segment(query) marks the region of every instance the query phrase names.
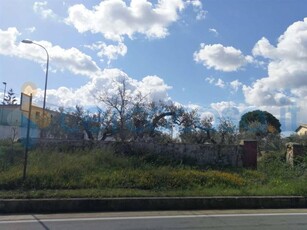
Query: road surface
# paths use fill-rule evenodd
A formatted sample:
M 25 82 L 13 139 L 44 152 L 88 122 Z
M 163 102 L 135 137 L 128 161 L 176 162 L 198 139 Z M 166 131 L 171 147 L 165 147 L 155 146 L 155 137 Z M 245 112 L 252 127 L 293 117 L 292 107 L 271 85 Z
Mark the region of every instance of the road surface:
M 172 229 L 176 230 L 185 229 L 191 230 L 204 229 L 236 229 L 241 230 L 263 229 L 278 230 L 289 229 L 294 230 L 298 229 L 307 230 L 307 210 L 303 209 L 296 210 L 232 210 L 224 211 L 178 211 L 156 212 L 133 212 L 111 213 L 94 213 L 72 214 L 27 215 L 4 215 L 0 216 L 0 229 L 5 230 L 9 229 L 12 230 L 27 229 L 36 230 L 61 229 L 70 230 L 89 229 L 93 230 L 97 229 L 108 230 L 155 230 Z

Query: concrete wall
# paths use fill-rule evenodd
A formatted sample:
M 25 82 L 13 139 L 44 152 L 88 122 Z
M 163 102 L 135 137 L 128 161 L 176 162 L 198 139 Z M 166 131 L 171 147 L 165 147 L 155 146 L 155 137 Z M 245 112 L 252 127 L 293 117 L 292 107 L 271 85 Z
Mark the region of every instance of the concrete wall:
M 299 163 L 302 159 L 302 158 L 307 156 L 307 146 L 301 145 L 297 143 L 287 143 L 286 145 L 287 149 L 286 158 L 287 163 L 288 163 L 293 166 L 297 163 Z

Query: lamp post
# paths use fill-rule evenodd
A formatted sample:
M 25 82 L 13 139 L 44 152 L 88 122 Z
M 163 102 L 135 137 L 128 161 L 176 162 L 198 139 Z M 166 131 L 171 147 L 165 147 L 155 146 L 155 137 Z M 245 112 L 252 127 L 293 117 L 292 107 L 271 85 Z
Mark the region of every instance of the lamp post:
M 48 76 L 49 60 L 49 54 L 46 48 L 40 44 L 34 42 L 30 40 L 23 40 L 20 42 L 28 44 L 34 44 L 39 46 L 44 49 L 47 55 L 47 63 L 46 67 L 45 84 L 44 92 L 43 107 L 43 116 L 45 115 L 46 103 L 46 94 L 47 88 Z
M 30 40 L 23 40 L 20 42 L 27 44 L 33 44 L 39 46 L 45 50 L 47 57 L 46 71 L 45 80 L 44 96 L 43 103 L 43 128 L 44 126 L 45 115 L 46 105 L 46 94 L 47 88 L 48 76 L 49 60 L 49 54 L 46 48 L 42 45 L 34 42 Z M 44 133 L 42 130 L 41 137 L 44 137 Z
M 6 93 L 6 89 L 7 83 L 5 82 L 3 82 L 4 86 L 4 91 L 3 100 L 3 104 L 4 104 Z

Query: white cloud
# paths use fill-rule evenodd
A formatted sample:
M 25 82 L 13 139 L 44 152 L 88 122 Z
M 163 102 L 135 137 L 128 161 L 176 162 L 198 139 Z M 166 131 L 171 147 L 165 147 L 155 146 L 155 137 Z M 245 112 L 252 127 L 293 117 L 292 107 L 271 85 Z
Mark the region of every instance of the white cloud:
M 231 82 L 230 81 L 230 85 L 235 92 L 237 92 L 242 85 L 243 85 L 240 81 L 236 80 Z
M 205 80 L 211 84 L 213 84 L 215 82 L 215 78 L 213 77 L 207 77 Z
M 125 56 L 127 52 L 127 46 L 123 43 L 120 42 L 116 45 L 106 45 L 108 44 L 101 42 L 97 42 L 99 43 L 95 43 L 89 46 L 84 46 L 93 50 L 98 51 L 97 55 L 102 58 L 106 57 L 108 60 L 108 64 L 110 64 L 111 60 L 115 60 L 118 59 L 119 56 Z
M 215 84 L 217 86 L 221 88 L 225 88 L 225 82 L 221 79 L 219 78 Z
M 33 26 L 33 27 L 26 28 L 25 30 L 31 33 L 33 33 L 36 29 L 37 28 Z
M 171 88 L 159 76 L 146 76 L 140 81 L 135 80 L 119 69 L 109 69 L 101 70 L 93 60 L 91 57 L 83 53 L 79 50 L 73 47 L 68 49 L 65 49 L 59 46 L 55 46 L 46 41 L 34 41 L 42 45 L 47 49 L 50 56 L 50 64 L 53 69 L 62 71 L 67 70 L 77 75 L 81 75 L 89 77 L 89 82 L 77 89 L 73 89 L 62 86 L 57 89 L 47 89 L 47 105 L 50 106 L 54 105 L 59 106 L 71 107 L 75 105 L 94 106 L 96 102 L 93 96 L 105 91 L 109 93 L 115 93 L 119 82 L 124 79 L 126 79 L 130 92 L 135 95 L 140 91 L 148 100 L 155 101 L 166 101 L 170 100 L 168 92 Z M 11 56 L 32 60 L 42 64 L 43 66 L 46 62 L 46 53 L 42 48 L 36 45 L 32 44 L 17 43 L 17 38 L 22 34 L 15 28 L 13 27 L 6 30 L 0 30 L 0 55 Z M 44 93 L 42 89 L 38 89 L 35 98 L 35 102 L 38 103 L 42 102 Z
M 216 115 L 217 113 L 219 117 L 222 117 L 231 119 L 234 123 L 238 124 L 239 121 L 242 115 L 249 111 L 253 110 L 254 108 L 241 103 L 239 104 L 233 101 L 220 101 L 222 102 L 212 103 L 210 105 L 212 109 L 214 109 Z
M 268 58 L 272 58 L 277 57 L 276 51 L 275 49 L 265 37 L 263 37 L 256 43 L 252 51 L 253 55 L 256 56 L 262 56 Z
M 158 3 L 154 4 L 150 1 L 144 0 L 131 0 L 130 4 L 123 0 L 106 0 L 90 9 L 86 8 L 83 4 L 77 4 L 69 7 L 68 12 L 67 23 L 74 26 L 80 33 L 88 32 L 97 33 L 101 33 L 105 38 L 117 41 L 123 41 L 124 37 L 127 36 L 133 38 L 135 34 L 142 34 L 149 38 L 164 38 L 169 34 L 168 27 L 179 19 L 179 13 L 188 6 L 191 5 L 196 9 L 199 19 L 205 16 L 202 7 L 202 3 L 198 0 L 187 1 L 179 0 L 159 0 Z
M 58 19 L 58 17 L 53 11 L 53 10 L 47 8 L 47 3 L 48 5 L 47 1 L 42 1 L 44 2 L 34 2 L 33 8 L 34 12 L 40 15 L 41 15 L 42 18 L 46 19 L 50 18 L 51 19 Z
M 141 95 L 145 95 L 147 94 L 149 98 L 149 100 L 156 101 L 163 100 L 161 101 L 169 100 L 171 100 L 170 99 L 168 95 L 168 89 L 169 91 L 172 87 L 167 85 L 160 77 L 156 76 L 148 76 L 144 78 L 143 78 L 138 87 L 140 92 L 143 94 Z
M 101 71 L 97 64 L 93 61 L 91 57 L 83 53 L 79 50 L 73 47 L 68 49 L 61 48 L 60 46 L 55 46 L 47 41 L 35 41 L 35 42 L 44 46 L 48 51 L 50 58 L 50 64 L 53 69 L 62 71 L 67 70 L 73 73 L 90 77 L 97 75 Z M 14 56 L 31 60 L 35 61 L 44 65 L 46 62 L 46 54 L 44 50 L 40 47 L 34 44 L 30 44 L 18 43 L 17 39 L 21 34 L 15 27 L 11 27 L 6 30 L 0 30 L 0 54 L 10 56 Z
M 194 10 L 196 13 L 196 18 L 197 20 L 201 20 L 205 19 L 207 13 L 208 12 L 203 9 L 203 7 L 202 2 L 199 0 L 187 0 L 186 3 L 186 5 L 192 5 L 194 9 Z
M 209 28 L 209 32 L 213 33 L 215 36 L 218 36 L 219 34 L 217 30 L 213 28 Z
M 250 56 L 244 56 L 240 50 L 236 49 L 233 47 L 224 47 L 224 46 L 220 44 L 216 44 L 210 45 L 201 44 L 201 46 L 200 50 L 194 53 L 194 60 L 201 63 L 208 68 L 213 68 L 216 70 L 218 70 L 227 72 L 236 71 L 238 70 L 248 63 L 252 62 L 252 57 Z
M 170 99 L 168 92 L 172 87 L 168 86 L 163 80 L 157 76 L 146 76 L 140 81 L 135 80 L 119 69 L 104 69 L 99 76 L 92 77 L 89 82 L 77 89 L 72 89 L 65 87 L 60 87 L 57 89 L 53 89 L 47 90 L 47 105 L 57 107 L 61 106 L 68 107 L 73 107 L 76 105 L 80 105 L 90 107 L 97 105 L 103 107 L 103 103 L 96 99 L 98 97 L 106 92 L 110 95 L 117 94 L 117 88 L 123 80 L 125 80 L 127 93 L 133 98 L 140 93 L 149 101 L 169 101 Z M 41 102 L 43 99 L 43 90 L 39 89 L 35 99 L 37 103 Z
M 276 46 L 272 45 L 266 38 L 263 38 L 257 42 L 253 50 L 253 54 L 256 56 L 261 56 L 269 59 L 268 70 L 268 76 L 257 80 L 250 86 L 244 86 L 243 90 L 246 102 L 259 106 L 263 105 L 270 106 L 278 106 L 298 104 L 307 97 L 307 91 L 305 90 L 307 86 L 307 36 L 307 17 L 302 21 L 296 22 L 289 26 L 285 32 L 279 38 Z
M 14 27 L 11 27 L 6 30 L 1 30 L 0 28 L 0 54 L 10 56 L 17 56 L 18 54 L 16 44 L 16 38 L 22 34 Z
M 242 85 L 242 83 L 237 80 L 233 81 L 229 83 L 224 81 L 221 79 L 220 78 L 216 79 L 213 77 L 208 77 L 205 79 L 209 84 L 214 85 L 223 89 L 227 87 L 229 87 L 234 91 L 232 92 L 237 92 Z

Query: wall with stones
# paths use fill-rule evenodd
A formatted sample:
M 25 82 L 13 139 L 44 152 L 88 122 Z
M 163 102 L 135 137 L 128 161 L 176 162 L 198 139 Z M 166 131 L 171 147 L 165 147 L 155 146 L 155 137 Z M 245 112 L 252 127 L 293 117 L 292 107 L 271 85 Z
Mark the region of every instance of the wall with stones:
M 227 145 L 205 144 L 202 145 L 198 144 L 170 143 L 165 144 L 155 143 L 151 143 L 129 142 L 124 145 L 120 146 L 120 143 L 114 142 L 104 142 L 100 143 L 100 147 L 111 147 L 119 152 L 123 152 L 136 154 L 140 154 L 152 153 L 160 155 L 166 155 L 173 158 L 177 160 L 186 160 L 200 166 L 234 167 L 257 168 L 257 142 L 253 141 L 243 141 L 241 145 Z
M 297 163 L 299 163 L 302 159 L 302 158 L 307 156 L 307 146 L 301 145 L 300 144 L 291 142 L 286 144 L 287 149 L 286 158 L 287 163 L 288 163 L 293 166 Z
M 141 155 L 149 153 L 170 157 L 176 160 L 189 161 L 196 165 L 202 166 L 225 167 L 234 167 L 257 168 L 257 142 L 253 141 L 244 141 L 239 145 L 234 145 L 198 144 L 170 143 L 162 144 L 158 143 L 126 142 L 126 143 L 106 141 L 102 142 L 94 142 L 82 140 L 38 140 L 39 146 L 43 148 L 56 148 L 59 150 L 69 150 L 73 151 L 78 148 L 110 148 L 115 150 L 115 152 L 134 155 Z

